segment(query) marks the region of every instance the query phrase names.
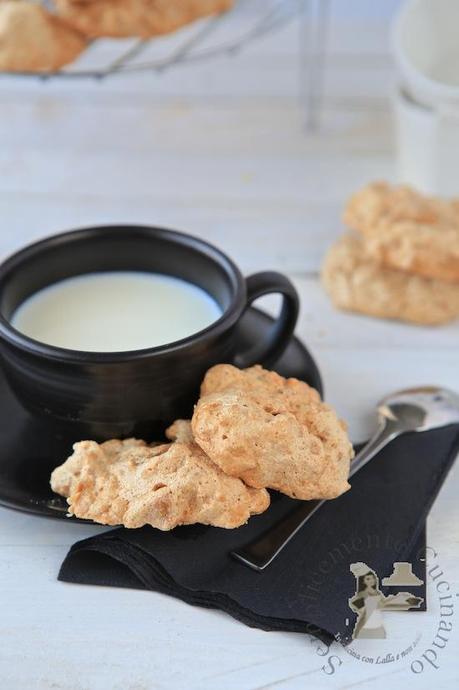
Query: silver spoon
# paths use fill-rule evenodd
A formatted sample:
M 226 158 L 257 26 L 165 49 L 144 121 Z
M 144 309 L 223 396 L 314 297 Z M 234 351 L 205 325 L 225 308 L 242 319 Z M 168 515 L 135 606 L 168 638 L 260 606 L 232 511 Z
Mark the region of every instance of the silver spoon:
M 363 467 L 386 445 L 401 434 L 408 432 L 421 432 L 459 423 L 459 395 L 447 389 L 431 386 L 401 390 L 383 398 L 378 405 L 378 427 L 374 435 L 352 461 L 349 476 L 353 476 Z M 236 551 L 231 552 L 232 556 L 256 571 L 262 571 L 274 560 L 294 536 L 326 501 L 318 500 L 304 502 L 301 506 L 290 513 L 253 542 Z

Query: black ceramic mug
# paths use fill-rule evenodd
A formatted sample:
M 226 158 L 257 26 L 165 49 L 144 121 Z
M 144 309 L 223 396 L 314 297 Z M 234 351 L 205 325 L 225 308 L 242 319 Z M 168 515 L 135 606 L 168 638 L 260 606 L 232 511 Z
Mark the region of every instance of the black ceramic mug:
M 269 367 L 279 358 L 291 338 L 297 319 L 299 304 L 296 290 L 287 278 L 277 272 L 261 272 L 244 279 L 237 267 L 226 255 L 208 243 L 189 235 L 154 227 L 130 226 L 110 226 L 83 229 L 53 236 L 28 246 L 12 256 L 0 266 L 0 353 L 6 376 L 17 397 L 27 409 L 61 424 L 71 424 L 77 437 L 98 439 L 134 435 L 151 438 L 175 418 L 189 417 L 198 396 L 200 383 L 206 370 L 216 363 L 231 362 L 244 368 L 258 362 Z M 10 320 L 17 307 L 33 293 L 62 279 L 93 272 L 126 270 L 160 273 L 180 278 L 202 288 L 215 299 L 222 311 L 221 317 L 208 327 L 179 341 L 142 350 L 104 353 L 77 351 L 41 343 L 22 334 L 11 325 Z M 268 293 L 280 293 L 284 299 L 280 314 L 266 341 L 258 343 L 250 352 L 237 352 L 236 330 L 239 319 L 254 300 Z

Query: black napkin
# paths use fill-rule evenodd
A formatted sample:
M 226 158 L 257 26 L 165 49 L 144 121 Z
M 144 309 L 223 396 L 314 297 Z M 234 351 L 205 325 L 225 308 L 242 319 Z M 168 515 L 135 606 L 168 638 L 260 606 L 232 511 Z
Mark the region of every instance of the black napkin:
M 337 499 L 327 503 L 295 537 L 276 560 L 263 573 L 257 573 L 231 558 L 230 551 L 247 543 L 295 507 L 296 501 L 274 494 L 270 510 L 250 520 L 246 526 L 233 530 L 196 526 L 178 528 L 168 533 L 146 527 L 136 530 L 118 529 L 78 542 L 71 548 L 60 569 L 59 579 L 70 582 L 150 589 L 172 595 L 191 604 L 223 610 L 248 625 L 268 630 L 308 632 L 329 643 L 337 633 L 343 641 L 349 640 L 355 618 L 347 603 L 355 592 L 356 581 L 350 570 L 350 563 L 364 562 L 382 578 L 391 575 L 394 561 L 412 562 L 414 573 L 425 581 L 424 528 L 427 514 L 459 450 L 459 426 L 454 426 L 423 433 L 410 433 L 396 439 L 353 478 L 351 490 Z M 425 599 L 425 586 L 401 588 Z M 399 590 L 380 586 L 383 592 L 394 594 Z

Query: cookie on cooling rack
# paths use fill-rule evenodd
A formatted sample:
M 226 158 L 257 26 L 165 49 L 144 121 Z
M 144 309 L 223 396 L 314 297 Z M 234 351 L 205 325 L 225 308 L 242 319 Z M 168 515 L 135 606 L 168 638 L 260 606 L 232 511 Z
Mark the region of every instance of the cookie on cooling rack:
M 86 40 L 84 36 L 39 5 L 21 0 L 8 0 L 0 3 L 0 71 L 9 72 L 53 72 L 76 59 L 86 46 Z
M 76 28 L 90 38 L 107 37 L 117 38 L 135 36 L 142 38 L 147 38 L 172 32 L 189 23 L 201 18 L 226 11 L 233 5 L 234 0 L 55 0 L 58 13 Z

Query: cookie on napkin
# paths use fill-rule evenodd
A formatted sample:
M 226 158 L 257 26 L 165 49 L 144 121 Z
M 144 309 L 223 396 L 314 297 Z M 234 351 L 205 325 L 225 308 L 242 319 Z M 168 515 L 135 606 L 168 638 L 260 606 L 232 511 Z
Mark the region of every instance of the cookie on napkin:
M 193 441 L 189 428 L 189 422 L 177 422 L 168 433 L 177 439 L 172 443 L 150 446 L 138 439 L 112 440 L 99 444 L 93 441 L 83 441 L 75 444 L 73 453 L 64 464 L 54 470 L 51 476 L 51 488 L 67 498 L 70 514 L 104 524 L 136 528 L 147 524 L 162 530 L 170 530 L 177 526 L 198 523 L 226 528 L 233 528 L 245 524 L 251 515 L 260 513 L 267 509 L 270 501 L 268 492 L 246 486 L 241 480 L 225 475 Z
M 40 5 L 22 0 L 0 2 L 0 71 L 9 72 L 53 72 L 76 59 L 86 46 L 86 39 L 79 33 Z
M 319 394 L 305 383 L 295 379 L 286 379 L 274 372 L 265 370 L 259 365 L 243 370 L 227 364 L 212 367 L 207 373 L 201 386 L 201 397 L 196 406 L 192 419 L 192 430 L 195 440 L 207 455 L 227 474 L 241 479 L 250 486 L 258 488 L 272 488 L 294 498 L 304 499 L 335 498 L 350 488 L 347 480 L 353 451 L 344 423 L 338 419 L 332 408 L 320 400 Z
M 447 200 L 426 196 L 406 186 L 392 186 L 383 182 L 376 182 L 368 185 L 353 195 L 348 202 L 343 215 L 343 221 L 348 227 L 361 233 L 364 241 L 366 251 L 375 261 L 389 267 L 452 283 L 459 283 L 459 199 Z
M 459 285 L 412 274 L 382 266 L 367 255 L 363 239 L 357 234 L 349 233 L 338 240 L 330 249 L 324 261 L 322 269 L 322 283 L 336 307 L 381 318 L 402 320 L 421 325 L 436 325 L 448 322 L 459 317 Z

